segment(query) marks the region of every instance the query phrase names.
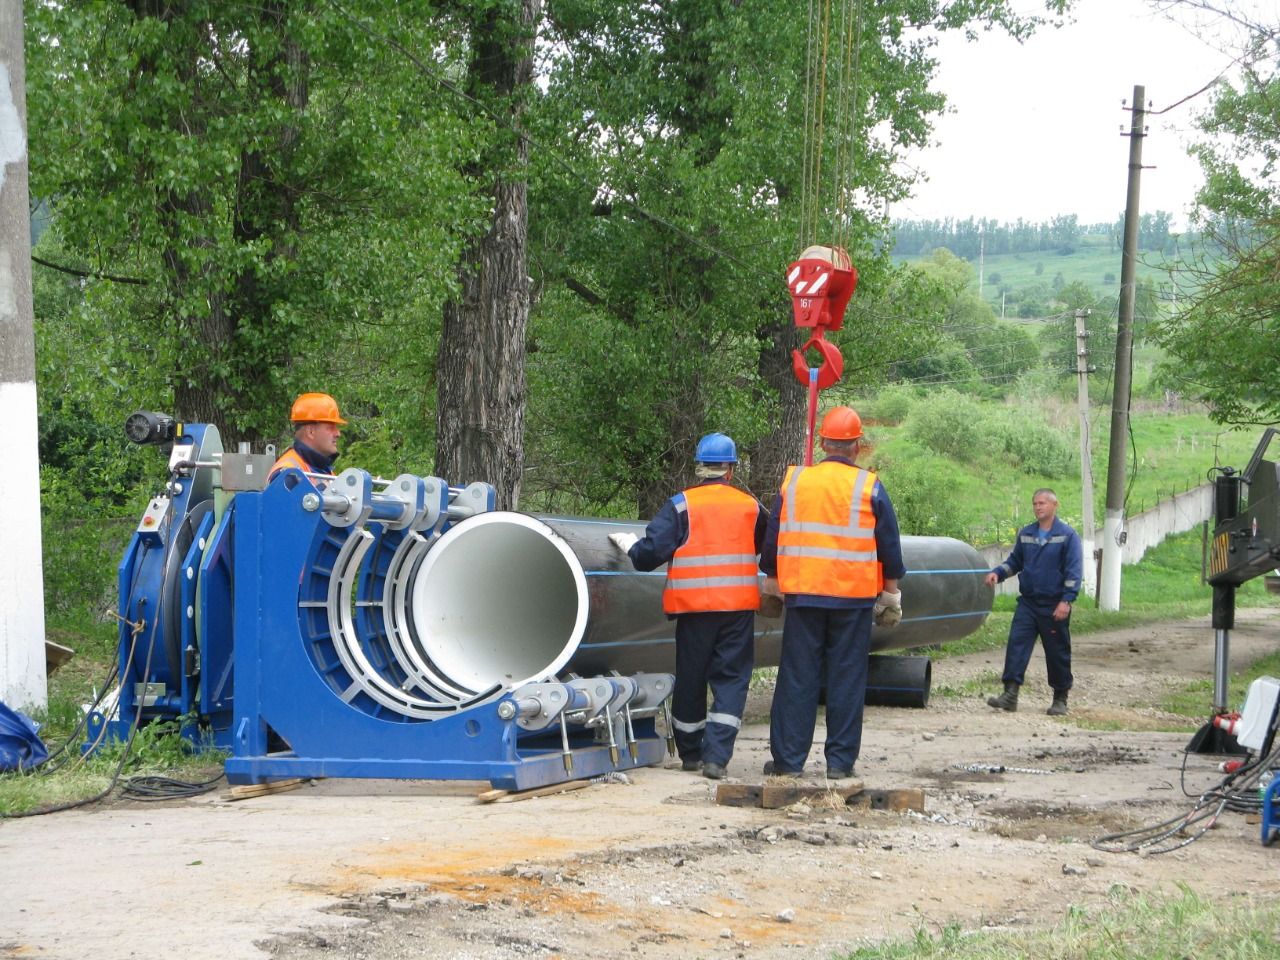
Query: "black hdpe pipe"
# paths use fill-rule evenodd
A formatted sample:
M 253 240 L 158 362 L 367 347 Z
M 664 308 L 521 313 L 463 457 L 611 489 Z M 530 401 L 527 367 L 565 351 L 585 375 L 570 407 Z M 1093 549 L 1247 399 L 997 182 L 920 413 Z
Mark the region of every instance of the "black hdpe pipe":
M 922 709 L 927 706 L 931 683 L 931 659 L 926 656 L 873 655 L 869 659 L 868 679 L 865 701 L 868 705 Z
M 530 678 L 570 672 L 588 676 L 612 672 L 673 672 L 675 663 L 674 624 L 663 615 L 661 601 L 666 570 L 639 574 L 607 538 L 614 531 L 643 534 L 643 525 L 637 522 L 490 512 L 458 522 L 433 546 L 416 577 L 411 599 L 420 642 L 427 657 L 458 687 L 475 690 L 516 685 Z M 951 538 L 904 537 L 902 547 L 908 574 L 902 579 L 903 619 L 899 627 L 873 629 L 872 651 L 929 647 L 970 634 L 986 620 L 994 593 L 981 582 L 988 568 L 974 548 Z M 931 672 L 926 657 L 875 658 L 873 691 L 867 702 L 924 706 Z M 757 616 L 756 666 L 773 666 L 779 662 L 783 618 Z

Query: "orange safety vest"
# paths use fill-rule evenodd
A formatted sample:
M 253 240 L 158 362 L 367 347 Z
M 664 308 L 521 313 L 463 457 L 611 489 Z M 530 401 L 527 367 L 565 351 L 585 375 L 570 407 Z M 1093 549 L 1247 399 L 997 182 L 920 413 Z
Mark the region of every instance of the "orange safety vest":
M 755 535 L 759 504 L 752 496 L 727 484 L 711 483 L 688 489 L 676 501 L 676 508 L 686 510 L 689 528 L 688 539 L 675 552 L 669 563 L 662 608 L 669 614 L 701 612 L 759 610 L 760 600 Z
M 288 468 L 296 468 L 304 472 L 314 472 L 312 468 L 292 446 L 279 457 L 268 474 L 268 481 L 282 470 Z
M 875 518 L 872 508 L 872 496 L 877 478 L 874 473 L 829 459 L 813 467 L 789 466 L 782 489 L 782 507 L 779 519 L 777 567 L 780 591 L 785 594 L 803 594 L 856 599 L 877 598 L 883 586 L 882 566 L 878 560 L 874 534 Z

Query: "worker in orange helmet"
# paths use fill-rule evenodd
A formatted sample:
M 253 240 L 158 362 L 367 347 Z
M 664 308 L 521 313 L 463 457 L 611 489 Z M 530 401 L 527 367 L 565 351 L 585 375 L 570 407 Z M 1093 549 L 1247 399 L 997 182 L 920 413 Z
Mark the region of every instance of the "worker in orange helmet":
M 668 564 L 662 605 L 669 618 L 675 618 L 676 666 L 672 705 L 673 736 L 684 770 L 712 779 L 724 778 L 742 722 L 754 660 L 755 612 L 760 606 L 757 558 L 768 520 L 758 500 L 730 483 L 738 460 L 735 441 L 723 433 L 711 433 L 700 439 L 695 452 L 695 474 L 700 482 L 667 500 L 641 536 L 619 530 L 608 537 L 638 571 L 647 572 Z M 712 696 L 711 710 L 707 708 L 708 685 Z
M 269 474 L 269 480 L 286 468 L 293 467 L 308 473 L 332 474 L 334 464 L 339 455 L 338 442 L 342 427 L 348 422 L 341 417 L 337 403 L 331 395 L 309 391 L 297 397 L 292 406 L 290 416 L 294 431 L 294 442 L 277 460 Z
M 830 779 L 851 778 L 860 750 L 872 626 L 893 627 L 902 619 L 898 582 L 905 574 L 898 524 L 892 503 L 876 475 L 855 465 L 863 434 L 860 416 L 848 406 L 837 406 L 825 415 L 819 433 L 825 459 L 813 466 L 790 466 L 773 508 L 761 556 L 760 568 L 777 582 L 786 606 L 780 662 L 771 711 L 770 736 L 772 760 L 765 765 L 765 774 L 801 776 L 813 741 L 821 680 L 826 679 L 826 776 Z

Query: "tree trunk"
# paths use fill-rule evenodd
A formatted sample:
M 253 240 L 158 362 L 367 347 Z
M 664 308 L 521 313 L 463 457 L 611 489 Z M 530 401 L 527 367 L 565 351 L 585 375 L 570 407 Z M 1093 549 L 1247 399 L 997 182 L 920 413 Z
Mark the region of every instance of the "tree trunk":
M 460 297 L 445 307 L 437 367 L 438 389 L 436 473 L 453 484 L 485 481 L 495 486 L 499 509 L 513 509 L 518 505 L 522 473 L 526 387 L 525 364 L 530 292 L 527 264 L 527 144 L 519 129 L 520 99 L 532 80 L 532 44 L 542 0 L 521 0 L 519 30 L 524 43 L 512 42 L 512 24 L 503 21 L 493 9 L 475 26 L 468 84 L 473 94 L 492 103 L 495 93 L 503 102 L 514 132 L 497 130 L 499 140 L 510 142 L 489 152 L 488 162 L 493 181 L 491 227 L 484 237 L 465 248 L 459 267 Z
M 756 401 L 763 408 L 773 407 L 773 415 L 769 418 L 774 427 L 749 449 L 749 473 L 736 474 L 739 480 L 768 507 L 779 488 L 787 466 L 802 462 L 807 410 L 807 389 L 797 381 L 793 371 L 791 352 L 803 342 L 801 332 L 794 325 L 789 307 L 771 305 L 764 310 L 773 310 L 775 314 L 773 321 L 757 329 L 757 337 L 765 344 L 760 353 L 757 365 L 759 379 L 763 387 Z

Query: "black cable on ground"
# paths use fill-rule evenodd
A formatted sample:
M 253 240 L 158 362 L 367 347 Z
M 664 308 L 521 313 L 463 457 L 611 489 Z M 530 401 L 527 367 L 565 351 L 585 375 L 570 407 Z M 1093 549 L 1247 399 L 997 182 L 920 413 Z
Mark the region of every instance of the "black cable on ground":
M 215 784 L 222 780 L 223 775 L 220 771 L 215 777 L 207 780 L 195 782 L 184 781 L 164 776 L 150 775 L 132 777 L 125 781 L 122 790 L 122 796 L 139 801 L 155 801 L 188 798 L 198 796 L 213 790 Z
M 1183 848 L 1201 837 L 1215 826 L 1224 811 L 1255 813 L 1261 809 L 1260 781 L 1280 760 L 1280 746 L 1269 750 L 1223 777 L 1221 781 L 1198 796 L 1194 805 L 1185 813 L 1160 822 L 1104 836 L 1091 841 L 1091 846 L 1103 852 L 1160 854 Z M 1183 755 L 1183 789 L 1185 794 L 1186 753 Z M 1271 737 L 1265 745 L 1271 747 Z
M 129 757 L 135 737 L 139 729 L 144 700 L 140 696 L 136 704 L 134 721 L 115 770 L 106 788 L 93 796 L 18 813 L 0 813 L 0 819 L 18 819 L 44 815 L 78 808 L 98 802 L 109 796 L 118 783 L 123 767 Z M 142 676 L 149 676 L 151 660 L 155 645 L 151 644 Z M 140 625 L 135 625 L 134 631 L 135 639 L 140 630 Z M 131 662 L 134 648 L 131 647 L 129 658 Z M 125 670 L 127 675 L 128 663 Z

